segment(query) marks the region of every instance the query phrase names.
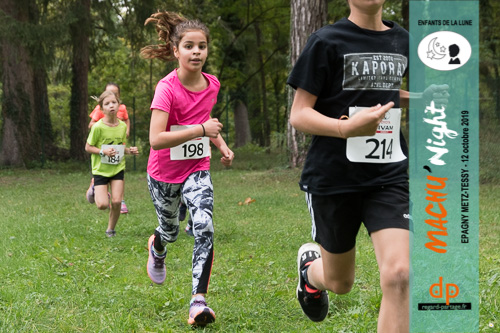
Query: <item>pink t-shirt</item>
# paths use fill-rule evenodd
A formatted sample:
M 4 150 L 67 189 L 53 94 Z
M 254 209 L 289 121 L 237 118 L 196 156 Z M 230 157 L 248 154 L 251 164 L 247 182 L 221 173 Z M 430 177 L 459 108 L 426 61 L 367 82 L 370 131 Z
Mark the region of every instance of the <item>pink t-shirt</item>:
M 177 70 L 174 70 L 158 82 L 153 100 L 151 106 L 151 110 L 158 109 L 169 113 L 169 117 L 166 129 L 169 132 L 172 125 L 191 125 L 203 123 L 209 119 L 211 111 L 217 100 L 220 84 L 217 78 L 211 74 L 202 73 L 208 83 L 208 87 L 202 91 L 194 92 L 187 89 L 182 85 L 177 75 Z M 198 159 L 180 160 L 171 160 L 170 155 L 170 148 L 165 149 L 157 150 L 150 149 L 150 153 L 147 170 L 148 174 L 156 180 L 168 183 L 183 183 L 190 174 L 197 171 L 205 170 L 209 170 L 210 166 L 210 157 Z

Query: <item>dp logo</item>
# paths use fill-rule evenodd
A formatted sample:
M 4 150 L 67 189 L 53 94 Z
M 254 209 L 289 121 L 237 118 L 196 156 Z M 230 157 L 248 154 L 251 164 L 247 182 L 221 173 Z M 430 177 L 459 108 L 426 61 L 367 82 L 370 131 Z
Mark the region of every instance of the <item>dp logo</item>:
M 449 299 L 457 297 L 459 293 L 459 287 L 455 284 L 446 284 L 445 287 L 445 295 L 446 305 L 447 305 L 451 304 L 450 303 Z M 434 298 L 443 298 L 443 278 L 439 276 L 439 283 L 432 284 L 429 290 L 430 295 Z

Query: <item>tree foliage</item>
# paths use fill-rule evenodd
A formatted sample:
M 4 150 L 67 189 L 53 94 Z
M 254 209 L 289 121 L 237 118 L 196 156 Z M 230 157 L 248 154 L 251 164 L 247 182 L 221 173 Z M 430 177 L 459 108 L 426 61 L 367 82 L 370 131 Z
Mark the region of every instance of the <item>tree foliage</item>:
M 500 28 L 498 24 L 500 17 L 500 2 L 493 0 L 480 0 L 480 16 L 481 20 L 480 29 L 480 87 L 481 109 L 480 117 L 485 122 L 489 122 L 494 119 L 496 120 L 500 119 L 500 61 L 498 54 L 500 51 Z

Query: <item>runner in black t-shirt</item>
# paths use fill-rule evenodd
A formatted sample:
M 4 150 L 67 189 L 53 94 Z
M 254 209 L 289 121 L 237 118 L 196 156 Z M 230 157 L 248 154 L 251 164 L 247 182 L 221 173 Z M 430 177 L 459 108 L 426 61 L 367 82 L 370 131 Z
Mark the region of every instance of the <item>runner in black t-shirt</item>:
M 355 241 L 360 225 L 364 224 L 371 236 L 380 273 L 380 281 L 383 295 L 378 324 L 378 332 L 408 332 L 409 322 L 409 202 L 407 164 L 408 148 L 400 129 L 400 103 L 408 104 L 409 92 L 400 90 L 402 79 L 408 69 L 409 33 L 394 22 L 382 21 L 382 7 L 385 0 L 348 0 L 351 12 L 349 17 L 322 28 L 312 34 L 286 82 L 297 90 L 291 110 L 290 122 L 296 129 L 313 135 L 300 182 L 301 189 L 306 192 L 306 198 L 312 219 L 312 237 L 321 246 L 311 243 L 305 244 L 299 249 L 298 258 L 299 284 L 297 288 L 297 296 L 303 310 L 311 320 L 322 321 L 328 313 L 328 290 L 338 294 L 349 293 L 354 282 L 355 270 Z

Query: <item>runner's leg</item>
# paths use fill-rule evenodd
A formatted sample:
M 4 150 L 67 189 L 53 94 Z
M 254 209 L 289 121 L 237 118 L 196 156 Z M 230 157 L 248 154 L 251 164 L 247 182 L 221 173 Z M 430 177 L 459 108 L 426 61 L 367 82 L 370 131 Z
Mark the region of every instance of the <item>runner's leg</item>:
M 382 290 L 382 299 L 379 316 L 378 325 L 378 332 L 383 333 L 400 333 L 409 331 L 409 231 L 404 229 L 391 228 L 373 232 L 371 236 L 380 272 L 380 282 Z
M 322 290 L 329 290 L 337 294 L 344 294 L 350 291 L 354 282 L 355 272 L 355 248 L 345 253 L 339 254 L 330 253 L 321 247 L 321 258 L 316 260 L 309 266 L 308 273 L 308 278 L 311 285 L 316 288 Z
M 182 194 L 191 216 L 193 222 L 194 244 L 192 261 L 193 265 L 193 283 L 192 294 L 206 294 L 208 289 L 213 260 L 213 235 L 214 231 L 213 222 L 213 186 L 209 171 L 200 171 L 192 174 L 185 181 L 182 188 Z

